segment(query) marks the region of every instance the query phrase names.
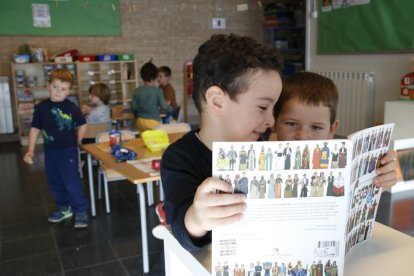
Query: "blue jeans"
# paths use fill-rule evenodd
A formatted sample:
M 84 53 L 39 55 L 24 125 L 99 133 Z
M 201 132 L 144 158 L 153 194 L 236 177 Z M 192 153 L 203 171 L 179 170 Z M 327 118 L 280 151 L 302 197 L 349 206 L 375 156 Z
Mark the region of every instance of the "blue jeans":
M 56 149 L 45 149 L 45 170 L 50 190 L 55 200 L 57 207 L 71 206 L 74 214 L 86 211 L 88 208 L 88 203 L 85 197 L 83 189 L 83 185 L 80 178 L 79 172 L 78 151 L 78 147 L 70 147 L 72 148 Z

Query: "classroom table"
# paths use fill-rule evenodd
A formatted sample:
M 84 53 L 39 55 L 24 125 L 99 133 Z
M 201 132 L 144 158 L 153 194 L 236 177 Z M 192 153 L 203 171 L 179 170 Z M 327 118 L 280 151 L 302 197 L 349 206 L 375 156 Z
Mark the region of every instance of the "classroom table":
M 365 275 L 377 275 L 381 276 L 396 275 L 410 275 L 412 256 L 414 256 L 414 238 L 375 221 L 372 238 L 370 240 L 362 242 L 354 246 L 345 257 L 344 276 Z M 158 238 L 163 239 L 164 243 L 165 267 L 165 275 L 196 275 L 201 276 L 206 275 L 211 275 L 211 244 L 204 247 L 199 251 L 191 253 L 184 249 L 172 235 L 170 227 L 159 225 L 153 229 L 153 235 Z
M 109 151 L 110 147 L 108 142 L 97 144 L 85 144 L 80 146 L 87 154 L 88 177 L 90 194 L 91 208 L 91 212 L 92 216 L 96 216 L 95 196 L 94 189 L 92 165 L 92 156 L 98 160 L 102 161 L 137 186 L 137 192 L 139 197 L 141 229 L 144 273 L 149 272 L 148 242 L 147 235 L 146 212 L 145 193 L 143 184 L 161 179 L 159 175 L 154 176 L 140 170 L 134 166 L 125 162 L 117 163 Z M 138 155 L 138 159 L 143 159 L 162 156 L 163 151 L 156 151 L 152 152 L 146 148 L 143 142 L 140 138 L 124 141 L 123 147 L 125 147 L 135 151 Z M 174 142 L 183 136 L 183 133 L 176 133 L 172 134 L 169 134 L 169 141 Z

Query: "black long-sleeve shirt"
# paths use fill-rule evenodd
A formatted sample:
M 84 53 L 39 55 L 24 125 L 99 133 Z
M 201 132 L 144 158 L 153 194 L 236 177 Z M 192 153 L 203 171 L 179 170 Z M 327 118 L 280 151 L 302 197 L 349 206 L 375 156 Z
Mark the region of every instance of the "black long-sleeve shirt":
M 199 140 L 194 131 L 191 131 L 167 148 L 163 155 L 161 163 L 161 179 L 165 195 L 164 208 L 166 214 L 167 222 L 171 225 L 173 234 L 183 247 L 190 251 L 194 251 L 211 242 L 211 231 L 201 238 L 192 238 L 189 234 L 184 224 L 184 218 L 187 210 L 193 202 L 195 193 L 199 185 L 207 178 L 212 176 L 212 152 Z

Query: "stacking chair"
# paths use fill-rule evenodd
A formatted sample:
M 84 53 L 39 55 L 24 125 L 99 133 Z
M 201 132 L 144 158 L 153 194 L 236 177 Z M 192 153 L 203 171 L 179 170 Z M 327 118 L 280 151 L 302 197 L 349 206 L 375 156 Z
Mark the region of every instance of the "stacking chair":
M 157 126 L 156 129 L 161 129 L 168 133 L 166 134 L 179 133 L 185 133 L 191 131 L 191 127 L 188 123 L 182 122 L 181 123 L 177 123 L 163 124 Z
M 105 203 L 106 207 L 106 212 L 110 214 L 110 207 L 108 187 L 108 182 L 118 181 L 127 179 L 126 178 L 108 166 L 104 163 L 101 163 L 98 172 L 98 198 L 101 199 L 101 178 L 103 178 L 104 182 Z M 109 132 L 103 132 L 96 135 L 96 143 L 109 142 Z M 123 141 L 130 140 L 135 138 L 135 134 L 132 131 L 124 130 L 119 132 L 121 132 L 121 136 Z
M 88 123 L 87 125 L 87 129 L 84 135 L 84 139 L 87 140 L 91 140 L 91 142 L 95 142 L 95 138 L 97 135 L 99 133 L 108 131 L 110 123 L 111 122 L 107 122 L 103 123 Z M 79 160 L 79 169 L 80 177 L 83 178 L 83 169 L 82 171 L 83 164 L 81 160 L 81 154 L 82 154 L 86 153 L 79 148 L 78 152 Z

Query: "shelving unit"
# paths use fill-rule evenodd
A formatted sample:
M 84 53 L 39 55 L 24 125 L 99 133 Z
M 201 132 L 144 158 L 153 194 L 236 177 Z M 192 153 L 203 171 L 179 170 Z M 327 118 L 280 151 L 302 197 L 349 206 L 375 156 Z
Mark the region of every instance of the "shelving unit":
M 74 84 L 71 90 L 71 94 L 68 98 L 80 106 L 88 103 L 88 89 L 90 85 L 99 82 L 105 83 L 110 87 L 112 95 L 111 100 L 111 105 L 127 105 L 131 100 L 133 92 L 138 85 L 137 67 L 135 59 L 127 61 L 78 62 L 64 63 L 11 63 L 12 75 L 13 92 L 15 99 L 17 118 L 17 124 L 19 132 L 20 141 L 22 145 L 28 145 L 28 135 L 31 124 L 34 105 L 50 96 L 47 89 L 48 75 L 53 69 L 60 68 L 65 68 L 69 70 L 74 77 Z M 39 138 L 37 142 L 41 143 L 43 139 Z
M 287 76 L 305 69 L 305 38 L 306 34 L 305 21 L 305 1 L 301 0 L 292 0 L 290 1 L 277 0 L 273 1 L 267 1 L 264 7 L 263 44 L 278 48 L 283 55 L 285 64 L 284 75 Z

